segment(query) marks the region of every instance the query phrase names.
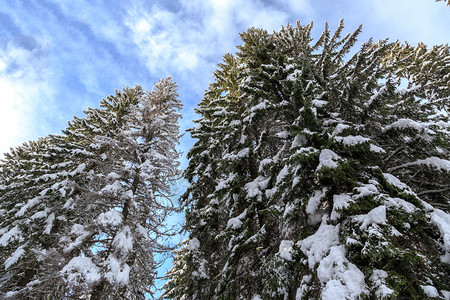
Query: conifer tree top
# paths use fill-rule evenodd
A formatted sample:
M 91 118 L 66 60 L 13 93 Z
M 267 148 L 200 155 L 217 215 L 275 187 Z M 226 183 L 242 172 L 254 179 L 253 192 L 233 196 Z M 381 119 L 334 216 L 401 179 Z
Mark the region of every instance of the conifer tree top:
M 333 33 L 326 25 L 318 41 L 311 38 L 312 25 L 287 25 L 274 34 L 254 27 L 241 34 L 243 44 L 235 55 L 227 54 L 214 75 L 215 79 L 196 110 L 201 116 L 191 134 L 197 141 L 188 154 L 190 162 L 185 174 L 190 184 L 184 197 L 188 238 L 175 253 L 174 267 L 169 272 L 164 297 L 172 299 L 327 299 L 446 297 L 450 294 L 449 270 L 449 190 L 449 122 L 448 117 L 449 51 L 446 45 L 429 48 L 422 44 L 412 47 L 407 44 L 368 41 L 355 51 L 356 39 L 362 28 L 343 36 L 343 20 Z
M 83 298 L 96 299 L 144 299 L 153 289 L 156 269 L 161 261 L 154 255 L 168 250 L 163 240 L 174 233 L 166 226 L 167 216 L 175 210 L 172 200 L 171 183 L 179 177 L 177 147 L 179 138 L 178 113 L 182 106 L 178 97 L 176 84 L 168 77 L 157 82 L 151 92 L 145 91 L 139 86 L 125 88 L 102 100 L 99 109 L 87 109 L 83 118 L 75 117 L 61 135 L 52 135 L 34 142 L 26 143 L 8 153 L 0 166 L 0 264 L 0 298 L 45 299 L 79 299 Z

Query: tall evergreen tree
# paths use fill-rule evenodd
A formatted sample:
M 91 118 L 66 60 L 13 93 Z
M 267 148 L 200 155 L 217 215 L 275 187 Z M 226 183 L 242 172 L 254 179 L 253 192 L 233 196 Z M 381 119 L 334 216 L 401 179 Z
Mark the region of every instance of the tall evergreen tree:
M 156 265 L 153 253 L 164 248 L 160 241 L 166 230 L 163 224 L 167 215 L 174 209 L 171 201 L 170 182 L 178 177 L 178 153 L 175 149 L 179 138 L 178 120 L 181 103 L 177 98 L 176 85 L 168 78 L 155 83 L 153 91 L 147 93 L 139 86 L 124 89 L 102 101 L 99 109 L 88 109 L 84 118 L 75 118 L 61 135 L 53 135 L 12 150 L 3 161 L 1 171 L 0 211 L 2 215 L 0 242 L 1 252 L 0 291 L 4 297 L 41 298 L 144 299 L 153 284 Z
M 252 28 L 241 35 L 243 42 L 236 56 L 226 55 L 197 111 L 201 116 L 191 134 L 198 140 L 189 153 L 190 163 L 185 175 L 190 184 L 184 197 L 188 238 L 176 253 L 164 296 L 173 299 L 327 299 L 445 297 L 450 295 L 449 271 L 450 227 L 448 184 L 450 180 L 448 102 L 448 76 L 440 81 L 437 74 L 445 74 L 446 62 L 450 56 L 445 46 L 440 46 L 426 59 L 408 55 L 411 50 L 405 45 L 367 42 L 352 57 L 348 56 L 361 29 L 342 37 L 343 22 L 332 35 L 326 23 L 324 32 L 314 44 L 311 34 L 312 24 L 283 27 L 280 31 L 270 34 L 264 30 Z

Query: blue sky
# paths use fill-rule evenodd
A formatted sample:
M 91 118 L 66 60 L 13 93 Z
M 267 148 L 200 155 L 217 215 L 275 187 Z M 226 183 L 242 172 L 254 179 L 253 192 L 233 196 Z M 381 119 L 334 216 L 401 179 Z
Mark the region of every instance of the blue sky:
M 358 42 L 364 42 L 370 38 L 406 41 L 412 44 L 420 42 L 430 45 L 450 42 L 450 9 L 443 2 L 437 3 L 432 0 L 251 0 L 244 1 L 218 0 L 123 0 L 119 1 L 107 0 L 2 0 L 0 7 L 0 154 L 8 151 L 11 146 L 52 133 L 59 133 L 74 115 L 81 117 L 83 108 L 97 107 L 100 100 L 120 88 L 139 84 L 149 90 L 159 78 L 171 75 L 178 84 L 180 97 L 184 104 L 182 130 L 193 126 L 192 120 L 197 118 L 193 110 L 211 81 L 213 72 L 225 53 L 235 51 L 240 42 L 239 33 L 252 26 L 265 28 L 270 31 L 277 30 L 288 22 L 293 23 L 299 20 L 304 24 L 314 21 L 315 25 L 313 32 L 316 37 L 321 33 L 326 20 L 334 30 L 340 19 L 344 18 L 347 33 L 355 30 L 359 24 L 363 24 L 363 31 Z M 186 135 L 182 140 L 180 147 L 186 154 L 193 141 Z
M 262 27 L 270 31 L 277 30 L 287 22 L 294 23 L 298 20 L 305 24 L 313 20 L 315 24 L 314 34 L 319 35 L 326 20 L 334 29 L 340 19 L 344 18 L 347 31 L 353 31 L 360 24 L 364 25 L 359 41 L 363 42 L 369 38 L 408 41 L 413 44 L 422 41 L 429 45 L 447 43 L 450 39 L 450 9 L 443 2 L 437 3 L 432 0 L 351 0 L 338 1 L 324 0 L 255 0 L 251 1 L 211 0 L 202 1 L 198 0 L 123 0 L 119 1 L 105 0 L 68 1 L 58 0 L 5 0 L 0 2 L 0 129 L 0 154 L 8 151 L 11 146 L 52 133 L 58 133 L 74 115 L 82 117 L 82 109 L 98 106 L 99 100 L 114 92 L 114 89 L 139 84 L 148 90 L 160 78 L 170 74 L 178 84 L 180 96 L 185 106 L 183 113 L 182 129 L 192 127 L 191 120 L 196 118 L 193 109 L 200 100 L 211 79 L 211 74 L 226 52 L 235 52 L 235 46 L 240 44 L 239 33 L 251 26 Z M 186 136 L 180 146 L 187 150 L 193 142 Z

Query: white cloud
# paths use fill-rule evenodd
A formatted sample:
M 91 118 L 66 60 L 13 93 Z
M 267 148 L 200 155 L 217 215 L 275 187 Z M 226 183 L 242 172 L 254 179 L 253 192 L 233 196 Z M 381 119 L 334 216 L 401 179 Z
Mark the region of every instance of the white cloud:
M 13 39 L 9 40 L 6 44 L 0 51 L 0 89 L 2 92 L 0 99 L 0 128 L 2 128 L 0 136 L 0 157 L 4 153 L 8 151 L 10 147 L 19 145 L 23 142 L 36 137 L 36 134 L 42 124 L 35 124 L 33 117 L 39 106 L 44 103 L 40 101 L 45 94 L 49 98 L 51 93 L 45 82 L 47 70 L 47 52 L 45 40 L 37 40 L 27 37 L 20 37 L 20 39 L 29 39 L 30 43 L 33 47 L 24 48 L 18 44 L 17 40 Z
M 118 88 L 138 82 L 133 75 L 140 76 L 145 69 L 134 66 L 133 53 L 122 58 L 121 53 L 129 54 L 132 48 L 125 35 L 126 29 L 121 22 L 120 12 L 112 10 L 113 4 L 106 7 L 100 2 L 91 2 L 80 3 L 61 1 L 30 2 L 26 5 L 18 1 L 6 6 L 0 5 L 1 12 L 9 21 L 9 25 L 0 29 L 0 87 L 4 90 L 0 99 L 0 124 L 3 128 L 0 134 L 0 153 L 8 151 L 11 146 L 52 133 L 59 133 L 66 125 L 73 115 L 82 115 L 82 110 L 90 106 L 98 106 L 98 101 Z M 121 51 L 114 47 L 123 44 Z
M 140 48 L 139 55 L 153 74 L 171 74 L 177 77 L 176 80 L 189 81 L 196 90 L 204 90 L 211 78 L 212 73 L 224 54 L 228 52 L 235 52 L 235 48 L 240 42 L 238 34 L 250 27 L 261 27 L 270 31 L 279 29 L 282 25 L 287 23 L 289 15 L 283 5 L 269 5 L 259 1 L 210 0 L 206 1 L 194 0 L 182 0 L 176 12 L 155 3 L 151 8 L 146 8 L 143 2 L 136 2 L 128 8 L 124 24 L 129 28 L 133 42 Z M 291 3 L 291 7 L 297 11 L 307 6 L 305 1 L 297 1 L 279 0 L 284 3 Z
M 17 146 L 24 142 L 37 137 L 42 125 L 34 123 L 34 115 L 40 105 L 35 101 L 44 93 L 48 95 L 49 91 L 47 86 L 31 82 L 9 80 L 1 75 L 0 80 L 0 90 L 2 91 L 0 117 L 0 127 L 2 128 L 0 136 L 0 156 L 9 151 L 9 148 Z
M 364 28 L 360 41 L 366 41 L 368 37 L 407 40 L 413 43 L 423 40 L 427 44 L 444 43 L 450 27 L 450 18 L 446 18 L 450 9 L 435 1 L 411 0 L 345 0 L 338 2 L 327 0 L 316 1 L 308 0 L 195 0 L 161 1 L 132 0 L 118 2 L 49 0 L 45 2 L 31 2 L 26 6 L 18 1 L 2 7 L 2 11 L 10 16 L 18 28 L 30 36 L 47 37 L 36 40 L 32 44 L 9 43 L 7 48 L 0 45 L 0 86 L 4 92 L 0 99 L 2 107 L 0 111 L 2 129 L 0 151 L 40 134 L 60 131 L 70 115 L 80 115 L 81 108 L 96 105 L 99 98 L 126 84 L 141 83 L 146 89 L 160 77 L 170 74 L 179 83 L 181 96 L 186 106 L 185 111 L 191 111 L 212 78 L 212 74 L 224 53 L 237 51 L 235 46 L 241 43 L 238 33 L 252 26 L 265 28 L 270 32 L 298 19 L 305 25 L 314 19 L 316 26 L 314 33 L 320 33 L 327 19 L 333 29 L 341 18 L 346 19 L 346 30 L 351 31 L 363 22 Z M 182 122 L 187 128 L 192 117 L 190 112 Z M 50 129 L 47 119 L 57 128 Z M 43 55 L 49 50 L 49 57 Z M 52 121 L 60 118 L 59 122 Z

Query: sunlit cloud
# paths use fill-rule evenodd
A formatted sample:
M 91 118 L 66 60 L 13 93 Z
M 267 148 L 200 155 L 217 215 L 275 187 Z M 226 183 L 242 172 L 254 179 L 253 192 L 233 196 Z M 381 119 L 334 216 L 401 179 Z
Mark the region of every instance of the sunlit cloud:
M 8 151 L 10 147 L 19 145 L 39 130 L 44 124 L 34 124 L 33 115 L 40 105 L 45 105 L 41 100 L 43 95 L 51 98 L 51 91 L 46 83 L 46 78 L 48 74 L 48 46 L 45 39 L 20 35 L 2 40 L 2 44 L 0 48 L 0 90 L 2 91 L 0 99 L 0 127 L 2 128 L 0 142 L 0 155 Z M 45 103 L 47 105 L 51 103 Z
M 0 85 L 3 91 L 0 100 L 2 107 L 0 111 L 2 130 L 0 134 L 0 152 L 5 152 L 11 147 L 41 136 L 60 132 L 73 115 L 82 116 L 82 109 L 97 106 L 102 97 L 114 92 L 114 88 L 120 88 L 137 83 L 146 84 L 142 79 L 149 77 L 145 69 L 136 63 L 135 54 L 124 50 L 131 47 L 123 46 L 124 52 L 115 46 L 125 44 L 120 42 L 126 28 L 109 14 L 104 14 L 105 6 L 97 6 L 94 14 L 90 13 L 88 2 L 78 7 L 63 5 L 57 2 L 45 1 L 29 2 L 15 1 L 6 6 L 0 5 L 0 21 L 3 26 L 0 29 Z
M 211 79 L 212 72 L 222 56 L 227 52 L 234 52 L 236 46 L 240 43 L 238 33 L 244 31 L 250 27 L 261 27 L 270 31 L 278 29 L 287 22 L 289 16 L 282 5 L 265 4 L 259 1 L 236 1 L 212 0 L 206 1 L 193 0 L 189 1 L 180 1 L 178 9 L 174 10 L 157 3 L 146 9 L 143 2 L 137 2 L 127 10 L 127 16 L 124 24 L 130 29 L 132 41 L 140 48 L 139 54 L 152 73 L 169 73 L 180 76 L 182 80 L 196 79 L 191 82 L 196 89 L 205 88 Z M 301 5 L 293 5 L 297 10 L 301 10 Z
M 339 2 L 326 0 L 232 0 L 189 0 L 167 1 L 126 0 L 122 1 L 74 1 L 52 0 L 26 1 L 16 0 L 0 5 L 0 84 L 3 92 L 1 98 L 1 125 L 9 130 L 2 130 L 0 150 L 4 151 L 13 145 L 51 133 L 58 133 L 73 115 L 82 116 L 81 110 L 91 106 L 97 106 L 100 99 L 127 85 L 141 84 L 147 90 L 160 78 L 170 74 L 179 85 L 180 97 L 184 103 L 182 129 L 192 127 L 192 119 L 197 118 L 193 111 L 212 79 L 212 74 L 225 53 L 237 51 L 235 47 L 241 43 L 238 33 L 250 27 L 261 27 L 270 31 L 277 30 L 288 22 L 293 23 L 299 19 L 303 25 L 313 20 L 316 25 L 312 33 L 317 37 L 321 33 L 325 20 L 333 30 L 341 18 L 345 18 L 346 32 L 354 30 L 361 23 L 365 26 L 359 42 L 365 41 L 372 36 L 376 39 L 407 40 L 413 43 L 423 41 L 428 44 L 446 43 L 450 25 L 449 8 L 433 1 L 411 0 L 390 0 L 368 1 L 344 0 Z M 187 148 L 191 143 L 183 140 Z

